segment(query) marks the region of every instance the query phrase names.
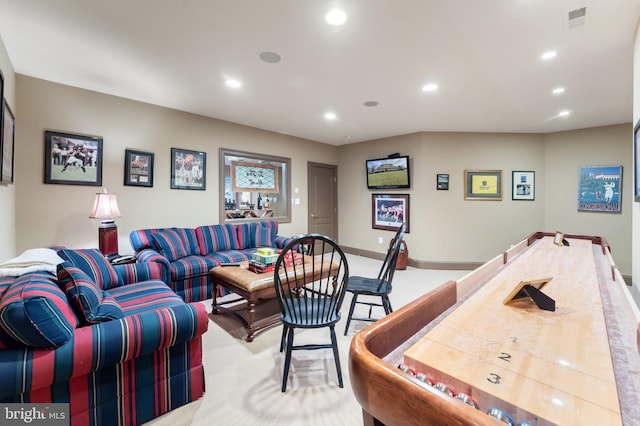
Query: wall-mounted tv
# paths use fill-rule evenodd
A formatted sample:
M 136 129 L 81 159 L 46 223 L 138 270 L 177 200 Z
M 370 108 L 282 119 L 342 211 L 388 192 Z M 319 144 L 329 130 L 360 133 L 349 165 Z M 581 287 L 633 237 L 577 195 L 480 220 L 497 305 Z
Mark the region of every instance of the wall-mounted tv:
M 409 156 L 399 156 L 397 157 L 366 160 L 367 186 L 370 189 L 408 188 L 410 188 L 410 167 Z

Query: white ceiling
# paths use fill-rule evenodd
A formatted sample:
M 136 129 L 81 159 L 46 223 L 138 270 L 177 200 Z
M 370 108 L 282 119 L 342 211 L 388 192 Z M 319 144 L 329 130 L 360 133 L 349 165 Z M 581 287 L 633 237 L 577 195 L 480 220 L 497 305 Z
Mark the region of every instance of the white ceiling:
M 0 0 L 0 33 L 16 73 L 335 145 L 422 131 L 520 132 L 544 133 L 632 122 L 632 55 L 634 34 L 640 13 L 640 0 L 287 0 Z M 345 25 L 333 28 L 324 21 L 325 13 L 337 5 L 349 15 Z M 583 25 L 568 28 L 568 11 L 587 6 Z M 278 63 L 264 63 L 258 56 L 263 51 L 277 52 L 283 59 Z M 240 89 L 230 89 L 223 82 L 230 77 L 243 81 Z M 439 85 L 437 92 L 425 93 L 420 88 L 431 81 Z M 557 56 L 548 62 L 539 58 L 548 49 L 557 50 Z M 556 97 L 550 93 L 555 86 L 566 86 L 565 94 Z M 334 111 L 338 118 L 329 122 L 322 117 L 326 111 Z M 571 110 L 569 117 L 558 117 L 559 110 Z M 380 102 L 375 108 L 362 105 L 366 101 Z

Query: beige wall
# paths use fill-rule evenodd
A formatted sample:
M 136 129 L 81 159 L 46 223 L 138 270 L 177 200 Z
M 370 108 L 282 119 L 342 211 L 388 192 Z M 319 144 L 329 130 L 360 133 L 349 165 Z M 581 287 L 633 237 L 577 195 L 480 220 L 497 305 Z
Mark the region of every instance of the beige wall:
M 373 193 L 406 193 L 410 195 L 410 232 L 406 237 L 410 258 L 439 263 L 454 262 L 484 262 L 530 233 L 542 229 L 544 211 L 543 188 L 538 185 L 535 201 L 511 201 L 511 170 L 535 170 L 537 182 L 544 177 L 544 141 L 540 135 L 465 133 L 416 133 L 416 134 L 345 146 L 340 148 L 340 228 L 341 244 L 383 252 L 393 234 L 389 231 L 373 230 L 371 222 L 371 198 Z M 411 156 L 412 188 L 407 190 L 369 191 L 366 186 L 365 165 L 366 158 L 384 157 L 395 152 Z M 503 201 L 464 201 L 464 169 L 489 169 L 503 170 Z M 436 177 L 438 173 L 449 174 L 450 190 L 436 190 Z M 382 245 L 377 243 L 379 236 L 385 238 Z
M 16 192 L 16 185 L 3 183 L 0 183 L 0 261 L 15 256 L 16 246 L 16 237 L 15 226 L 16 210 L 15 206 Z M 0 69 L 2 73 L 4 82 L 4 96 L 15 115 L 16 111 L 15 90 L 15 74 L 4 45 L 0 37 Z
M 281 233 L 291 235 L 307 231 L 306 200 L 306 175 L 307 159 L 337 165 L 337 153 L 335 147 L 146 104 L 19 75 L 17 79 L 18 109 L 17 113 L 18 137 L 16 141 L 16 207 L 17 251 L 55 244 L 71 247 L 97 247 L 98 220 L 87 219 L 95 194 L 101 188 L 89 186 L 43 184 L 44 130 L 53 130 L 101 136 L 104 140 L 103 167 L 103 186 L 117 194 L 122 217 L 118 219 L 120 253 L 132 253 L 127 234 L 133 229 L 170 226 L 193 226 L 218 223 L 218 153 L 220 147 L 288 157 L 292 159 L 292 186 L 300 188 L 303 203 L 292 206 L 292 223 L 281 225 Z M 170 190 L 170 150 L 171 146 L 207 152 L 206 191 Z M 132 148 L 155 153 L 154 188 L 123 186 L 124 148 Z
M 371 226 L 371 193 L 409 193 L 411 212 L 410 220 L 411 232 L 406 237 L 410 258 L 443 267 L 449 262 L 485 262 L 532 232 L 541 231 L 593 234 L 606 237 L 612 246 L 614 257 L 623 274 L 631 274 L 631 172 L 629 144 L 630 124 L 543 135 L 466 133 L 419 133 L 340 147 L 339 175 L 340 179 L 340 241 L 345 246 L 382 253 L 393 234 L 389 231 L 374 230 Z M 623 214 L 577 213 L 578 167 L 589 165 L 623 165 Z M 412 188 L 408 190 L 371 191 L 366 188 L 364 161 L 368 158 L 384 157 L 396 151 L 412 157 Z M 503 169 L 503 201 L 464 201 L 464 169 Z M 511 199 L 512 175 L 513 170 L 535 171 L 535 201 L 515 201 Z M 436 177 L 437 173 L 450 174 L 450 191 L 436 191 Z M 377 243 L 378 237 L 384 237 L 383 245 Z
M 631 124 L 619 125 L 550 134 L 545 136 L 546 162 L 546 171 L 544 185 L 546 189 L 545 210 L 545 230 L 579 234 L 598 235 L 606 238 L 610 245 L 613 257 L 623 274 L 631 275 L 631 224 L 633 201 L 633 172 L 631 136 L 632 128 Z M 621 213 L 577 212 L 577 192 L 580 166 L 599 166 L 602 165 L 623 165 L 622 204 Z
M 431 266 L 446 267 L 448 263 L 484 262 L 531 233 L 540 230 L 585 233 L 606 236 L 614 249 L 614 256 L 624 275 L 631 273 L 630 206 L 631 198 L 629 136 L 630 124 L 552 134 L 420 133 L 338 147 L 331 146 L 35 79 L 20 75 L 17 79 L 17 113 L 15 222 L 17 231 L 16 251 L 55 244 L 77 247 L 96 247 L 98 222 L 87 218 L 97 187 L 43 184 L 44 129 L 99 135 L 104 138 L 103 185 L 117 194 L 123 217 L 118 219 L 121 253 L 131 253 L 127 234 L 133 229 L 166 226 L 194 226 L 218 222 L 218 151 L 220 147 L 292 157 L 292 186 L 299 188 L 300 205 L 292 205 L 292 223 L 281 225 L 282 233 L 290 235 L 307 231 L 307 161 L 338 165 L 339 187 L 339 241 L 346 247 L 383 253 L 392 232 L 371 229 L 371 192 L 366 187 L 364 161 L 396 152 L 411 155 L 412 187 L 409 191 L 385 191 L 411 194 L 411 232 L 406 236 L 411 258 Z M 578 166 L 622 163 L 624 171 L 623 214 L 577 213 L 576 208 Z M 169 189 L 170 147 L 207 151 L 207 191 L 190 191 Z M 464 169 L 503 169 L 503 201 L 464 201 Z M 153 189 L 123 186 L 123 160 L 125 147 L 155 152 L 155 183 Z M 514 169 L 536 171 L 535 201 L 512 201 L 511 196 L 511 173 Z M 449 173 L 450 191 L 436 191 L 436 173 Z M 383 244 L 377 244 L 378 237 L 383 237 Z

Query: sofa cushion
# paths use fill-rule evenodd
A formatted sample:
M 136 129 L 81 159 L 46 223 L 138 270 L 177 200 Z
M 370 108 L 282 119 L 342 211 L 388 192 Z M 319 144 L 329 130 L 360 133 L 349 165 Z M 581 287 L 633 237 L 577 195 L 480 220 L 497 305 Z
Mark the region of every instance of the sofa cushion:
M 196 228 L 196 232 L 201 255 L 205 256 L 211 253 L 228 250 L 235 250 L 240 248 L 233 225 L 229 224 L 219 225 L 203 226 Z
M 80 269 L 92 279 L 101 289 L 106 290 L 123 285 L 123 281 L 109 262 L 98 249 L 61 249 L 58 253 L 61 257 Z
M 94 324 L 115 319 L 119 319 L 124 317 L 124 313 L 119 305 L 112 296 L 104 291 L 86 274 L 81 270 L 68 262 L 66 262 L 58 266 L 58 283 L 65 293 L 69 301 L 79 318 L 83 319 L 86 324 Z
M 190 254 L 187 246 L 180 233 L 174 230 L 168 230 L 170 229 L 153 234 L 153 238 L 161 254 L 171 262 L 189 255 Z
M 171 281 L 177 281 L 189 278 L 208 275 L 209 270 L 219 264 L 207 256 L 186 256 L 171 263 Z
M 264 222 L 260 222 L 252 223 L 251 235 L 252 247 L 258 248 L 261 247 L 275 247 L 275 240 L 277 228 L 276 226 L 277 222 L 271 221 L 266 221 Z
M 9 286 L 0 303 L 0 326 L 4 332 L 17 342 L 30 347 L 48 349 L 55 348 L 64 344 L 71 338 L 78 321 L 62 290 L 57 286 L 54 276 L 48 273 L 30 273 L 16 278 Z
M 175 294 L 164 282 L 155 280 L 144 281 L 111 290 L 110 293 L 123 310 L 127 316 L 139 313 L 176 305 L 184 305 L 185 303 L 182 298 Z
M 242 223 L 234 225 L 236 233 L 237 240 L 239 245 L 239 249 L 253 248 L 252 237 L 252 227 L 253 223 Z

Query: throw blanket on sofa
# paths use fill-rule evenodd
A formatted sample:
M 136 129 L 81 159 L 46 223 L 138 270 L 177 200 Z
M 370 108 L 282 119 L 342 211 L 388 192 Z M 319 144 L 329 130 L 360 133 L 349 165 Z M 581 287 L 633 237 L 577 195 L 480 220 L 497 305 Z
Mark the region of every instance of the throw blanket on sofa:
M 56 274 L 56 266 L 64 261 L 54 250 L 45 248 L 36 248 L 27 250 L 19 256 L 4 262 L 0 264 L 0 277 L 9 276 L 20 276 L 30 272 L 41 271 L 47 271 Z

